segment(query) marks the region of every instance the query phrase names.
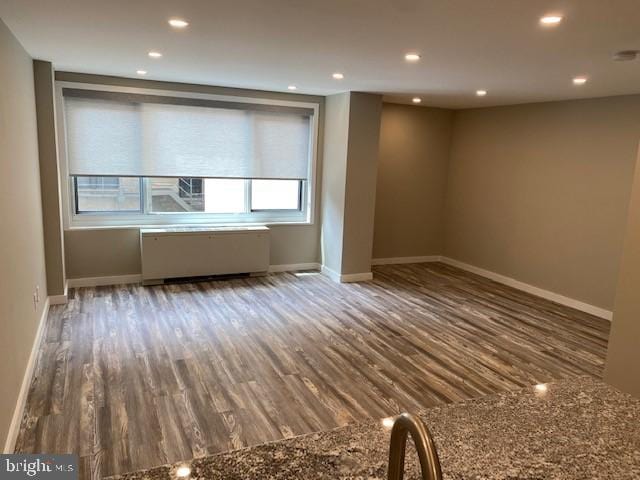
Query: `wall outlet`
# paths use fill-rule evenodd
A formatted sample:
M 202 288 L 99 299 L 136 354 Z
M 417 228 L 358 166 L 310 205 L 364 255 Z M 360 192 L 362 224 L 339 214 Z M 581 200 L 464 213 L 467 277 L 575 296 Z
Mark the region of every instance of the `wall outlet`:
M 37 310 L 38 304 L 37 295 L 34 291 L 33 296 L 34 310 Z
M 38 284 L 36 287 L 36 300 L 38 304 L 40 301 L 40 289 Z

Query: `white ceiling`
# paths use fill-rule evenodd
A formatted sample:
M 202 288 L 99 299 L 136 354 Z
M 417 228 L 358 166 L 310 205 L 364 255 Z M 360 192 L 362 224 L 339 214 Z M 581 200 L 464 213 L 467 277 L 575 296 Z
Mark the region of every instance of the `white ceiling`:
M 406 102 L 414 95 L 423 96 L 423 104 L 458 108 L 575 98 L 640 93 L 640 60 L 613 63 L 610 56 L 619 49 L 640 49 L 640 0 L 157 0 L 0 0 L 0 16 L 33 57 L 52 61 L 58 70 L 63 70 L 135 77 L 138 69 L 146 69 L 152 79 L 285 91 L 290 83 L 298 86 L 298 93 L 328 94 L 349 90 L 385 93 L 387 100 Z M 541 28 L 537 19 L 546 13 L 561 13 L 565 20 L 556 28 Z M 183 17 L 192 23 L 185 31 L 173 31 L 167 24 L 168 17 Z M 403 57 L 407 51 L 419 51 L 423 57 L 418 64 L 408 64 Z M 587 74 L 590 82 L 580 87 L 572 86 L 572 77 Z M 159 50 L 165 55 L 158 61 L 147 57 L 148 50 Z M 335 70 L 345 73 L 345 80 L 337 81 L 330 77 Z M 475 96 L 475 89 L 486 89 L 490 93 L 482 99 Z

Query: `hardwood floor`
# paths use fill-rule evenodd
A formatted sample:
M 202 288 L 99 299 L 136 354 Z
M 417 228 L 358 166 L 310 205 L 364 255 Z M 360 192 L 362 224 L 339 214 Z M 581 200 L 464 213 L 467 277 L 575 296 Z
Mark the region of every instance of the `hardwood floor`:
M 149 287 L 137 285 L 75 289 L 67 306 L 52 306 L 17 445 L 17 452 L 79 453 L 83 478 L 95 478 L 342 425 L 371 417 L 380 418 L 404 411 L 417 411 L 433 405 L 578 375 L 602 376 L 610 323 L 442 264 L 415 264 L 375 267 L 373 282 L 339 285 L 319 274 L 275 274 L 264 277 Z

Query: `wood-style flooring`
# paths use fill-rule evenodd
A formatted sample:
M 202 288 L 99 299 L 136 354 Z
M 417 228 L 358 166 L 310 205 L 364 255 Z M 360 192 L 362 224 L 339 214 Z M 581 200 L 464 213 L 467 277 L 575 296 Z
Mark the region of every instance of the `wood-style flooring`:
M 344 425 L 371 417 L 379 418 L 405 411 L 413 412 L 438 404 L 578 375 L 602 376 L 610 323 L 439 263 L 375 267 L 372 282 L 340 285 L 317 273 L 282 273 L 263 277 L 145 287 L 138 285 L 75 289 L 68 304 L 51 308 L 17 444 L 17 452 L 79 453 L 82 478 L 95 478 Z

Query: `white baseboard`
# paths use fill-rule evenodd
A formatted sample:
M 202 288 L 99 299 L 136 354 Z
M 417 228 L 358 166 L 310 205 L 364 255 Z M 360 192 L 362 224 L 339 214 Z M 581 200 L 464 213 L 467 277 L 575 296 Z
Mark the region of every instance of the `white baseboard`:
M 288 264 L 270 265 L 268 270 L 270 273 L 287 272 L 291 271 L 312 270 L 319 270 L 321 267 L 320 263 L 316 262 L 312 262 L 308 263 Z
M 432 255 L 428 256 L 416 256 L 400 257 L 380 258 L 376 258 L 372 259 L 371 264 L 376 265 L 402 264 L 419 263 L 436 262 L 441 261 L 442 257 L 439 255 Z
M 361 272 L 363 273 L 348 274 L 344 274 L 340 275 L 340 283 L 350 283 L 368 281 L 373 279 L 373 272 Z
M 352 274 L 340 274 L 322 264 L 321 268 L 321 272 L 330 278 L 334 281 L 338 283 L 351 283 L 371 280 L 373 276 L 372 272 L 367 272 Z
M 49 310 L 49 298 L 47 298 L 39 321 L 29 358 L 25 371 L 8 433 L 4 447 L 4 453 L 13 453 L 14 451 L 24 412 L 31 382 L 36 365 L 37 359 L 45 329 L 46 322 Z
M 96 277 L 74 278 L 67 279 L 69 288 L 86 287 L 104 286 L 124 284 L 137 283 L 142 282 L 142 274 L 129 274 L 131 275 L 112 276 Z
M 65 294 L 63 295 L 53 295 L 48 297 L 49 301 L 49 305 L 53 306 L 54 305 L 63 305 L 67 303 L 68 299 L 67 295 Z
M 447 264 L 479 275 L 534 295 L 596 316 L 604 319 L 611 320 L 613 315 L 611 311 L 540 288 L 494 272 L 447 257 L 435 255 L 431 256 L 380 258 L 371 260 L 373 265 L 419 263 L 440 261 Z M 371 272 L 367 272 L 352 274 L 340 274 L 319 263 L 311 262 L 309 263 L 270 265 L 269 272 L 278 272 L 321 269 L 322 273 L 338 283 L 346 283 L 372 280 L 373 276 Z M 142 276 L 138 274 L 118 276 L 95 277 L 68 279 L 68 288 L 102 286 L 142 282 Z M 58 296 L 49 297 L 49 305 L 66 303 L 67 298 L 66 294 Z
M 494 272 L 487 270 L 447 257 L 442 257 L 441 261 L 447 264 L 479 275 L 484 277 L 526 292 L 531 294 L 580 311 L 611 321 L 613 313 L 605 309 L 540 288 Z
M 321 265 L 321 273 L 327 276 L 331 279 L 337 283 L 340 283 L 340 274 L 331 269 L 324 265 Z
M 69 285 L 68 281 L 65 281 L 64 292 L 63 294 L 59 295 L 51 295 L 47 298 L 49 298 L 49 304 L 50 306 L 57 305 L 63 305 L 67 303 L 68 299 L 68 289 Z

